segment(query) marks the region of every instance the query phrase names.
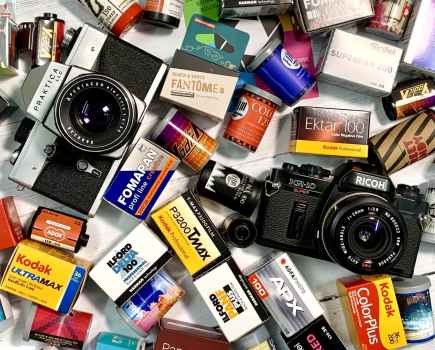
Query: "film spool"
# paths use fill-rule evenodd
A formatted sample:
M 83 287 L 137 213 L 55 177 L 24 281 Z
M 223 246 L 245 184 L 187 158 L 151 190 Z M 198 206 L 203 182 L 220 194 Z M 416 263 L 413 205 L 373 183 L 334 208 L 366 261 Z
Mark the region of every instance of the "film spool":
M 37 17 L 35 19 L 33 54 L 33 67 L 43 66 L 51 61 L 57 62 L 61 62 L 61 48 L 64 36 L 65 22 L 57 17 L 57 14 L 51 13 L 44 13 L 43 16 Z
M 400 279 L 394 281 L 394 287 L 398 303 L 404 326 L 406 336 L 408 343 L 419 343 L 429 341 L 435 337 L 435 331 L 430 293 L 431 280 L 425 276 L 416 276 L 411 279 Z
M 224 220 L 223 225 L 224 236 L 230 243 L 236 247 L 241 248 L 246 248 L 254 244 L 255 240 L 257 236 L 257 230 L 255 225 L 250 219 L 239 214 L 236 213 L 229 216 Z
M 196 188 L 199 194 L 215 201 L 246 216 L 250 216 L 253 212 L 259 203 L 263 187 L 262 183 L 258 181 L 254 178 L 246 174 L 220 164 L 210 160 L 201 172 Z

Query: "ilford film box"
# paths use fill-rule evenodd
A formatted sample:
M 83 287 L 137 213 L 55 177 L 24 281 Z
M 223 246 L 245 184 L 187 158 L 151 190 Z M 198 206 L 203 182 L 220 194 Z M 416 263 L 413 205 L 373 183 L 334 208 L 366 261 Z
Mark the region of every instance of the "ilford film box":
M 392 281 L 388 275 L 377 275 L 373 276 L 354 276 L 337 280 L 337 285 L 345 312 L 348 328 L 353 342 L 356 348 L 360 350 L 383 350 L 400 348 L 406 345 L 407 343 L 400 313 Z
M 180 50 L 177 50 L 163 86 L 160 97 L 163 101 L 171 103 L 197 113 L 203 114 L 218 121 L 223 121 L 232 98 L 239 77 L 239 73 L 235 71 L 207 61 Z
M 265 259 L 258 265 L 249 269 L 248 275 L 248 280 L 256 293 L 279 326 L 286 337 L 290 337 L 305 327 L 323 314 L 323 309 L 311 290 L 303 276 L 296 267 L 287 253 L 281 253 Z
M 5 272 L 1 281 L 0 289 L 9 293 L 64 314 L 70 312 L 83 287 L 88 275 L 88 271 L 91 265 L 89 262 L 75 257 L 71 254 L 35 241 L 25 240 L 19 243 L 10 259 Z
M 124 163 L 119 170 L 105 194 L 104 199 L 116 207 L 140 220 L 145 220 L 151 210 L 173 175 L 179 163 L 177 158 L 157 145 L 146 139 L 141 138 L 134 146 Z
M 151 218 L 164 238 L 172 248 L 193 278 L 195 278 L 230 257 L 230 252 L 215 226 L 202 207 L 199 201 L 191 191 L 187 191 L 182 195 L 177 197 L 161 208 L 151 214 Z
M 393 89 L 402 54 L 402 49 L 392 45 L 341 30 L 337 29 L 332 32 L 328 45 L 321 56 L 323 57 L 317 71 L 318 78 L 324 81 L 360 92 L 376 96 L 385 96 L 390 94 Z
M 299 107 L 294 110 L 291 120 L 291 125 L 289 147 L 289 152 L 357 158 L 367 158 L 369 146 L 370 115 L 370 111 L 363 111 L 340 109 L 316 107 Z
M 346 25 L 372 17 L 375 15 L 371 0 L 314 0 L 295 0 L 296 9 L 296 14 L 303 30 L 307 33 L 316 33 L 329 30 L 335 27 Z
M 90 276 L 100 287 L 118 306 L 122 305 L 136 293 L 157 272 L 170 260 L 171 256 L 166 245 L 162 242 L 150 228 L 144 224 L 140 224 L 131 232 L 111 249 L 95 266 L 90 272 Z
M 238 268 L 234 261 L 230 259 L 194 281 L 195 285 L 207 306 L 215 318 L 221 330 L 229 342 L 233 342 L 258 327 L 266 321 L 268 317 L 266 311 L 256 297 L 254 292 L 251 289 L 245 277 Z
M 435 77 L 435 0 L 418 0 L 415 3 L 403 40 L 407 42 L 402 61 L 401 70 L 411 72 L 428 74 Z

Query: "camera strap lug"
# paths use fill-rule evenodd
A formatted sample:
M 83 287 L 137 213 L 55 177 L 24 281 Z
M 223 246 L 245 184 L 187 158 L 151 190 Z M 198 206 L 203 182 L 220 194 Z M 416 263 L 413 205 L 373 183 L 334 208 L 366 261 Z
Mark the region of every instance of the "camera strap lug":
M 85 160 L 82 159 L 77 161 L 76 166 L 77 170 L 81 172 L 88 173 L 93 176 L 99 178 L 102 176 L 102 171 L 98 169 L 93 166 L 86 160 Z
M 279 191 L 281 187 L 281 183 L 277 182 L 274 182 L 270 180 L 266 180 L 265 183 L 265 193 L 267 197 L 270 197 L 274 195 Z

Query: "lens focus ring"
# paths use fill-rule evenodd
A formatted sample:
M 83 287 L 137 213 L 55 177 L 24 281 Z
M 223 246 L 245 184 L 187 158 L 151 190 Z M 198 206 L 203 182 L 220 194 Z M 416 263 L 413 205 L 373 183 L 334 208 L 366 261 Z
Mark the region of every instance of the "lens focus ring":
M 129 140 L 132 132 L 137 124 L 137 114 L 136 105 L 130 92 L 120 83 L 103 75 L 91 73 L 78 76 L 63 87 L 56 101 L 55 110 L 55 121 L 57 128 L 66 141 L 79 150 L 94 153 L 108 153 L 121 147 Z

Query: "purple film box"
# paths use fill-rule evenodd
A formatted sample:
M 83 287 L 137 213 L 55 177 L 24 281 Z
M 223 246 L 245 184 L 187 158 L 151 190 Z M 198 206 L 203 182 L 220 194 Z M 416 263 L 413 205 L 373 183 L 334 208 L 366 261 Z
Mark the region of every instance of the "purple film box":
M 435 77 L 435 0 L 419 0 L 414 7 L 404 38 L 407 42 L 407 44 L 405 48 L 401 66 L 401 70 L 411 72 L 424 73 Z

